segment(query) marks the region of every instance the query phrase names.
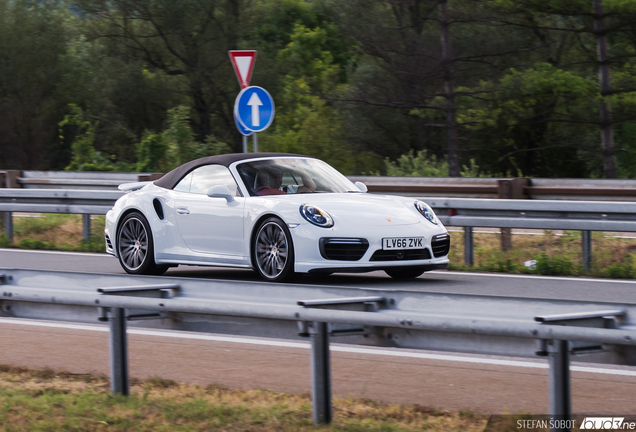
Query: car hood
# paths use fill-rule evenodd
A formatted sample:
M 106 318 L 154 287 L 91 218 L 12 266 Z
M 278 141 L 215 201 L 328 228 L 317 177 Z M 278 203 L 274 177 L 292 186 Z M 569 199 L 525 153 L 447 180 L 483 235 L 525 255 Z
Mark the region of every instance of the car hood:
M 287 195 L 280 199 L 288 199 L 298 205 L 307 204 L 313 205 L 330 214 L 336 222 L 344 220 L 359 226 L 387 226 L 408 225 L 421 223 L 423 219 L 412 204 L 415 200 L 401 197 L 380 195 L 374 195 L 363 193 L 337 194 L 317 194 Z

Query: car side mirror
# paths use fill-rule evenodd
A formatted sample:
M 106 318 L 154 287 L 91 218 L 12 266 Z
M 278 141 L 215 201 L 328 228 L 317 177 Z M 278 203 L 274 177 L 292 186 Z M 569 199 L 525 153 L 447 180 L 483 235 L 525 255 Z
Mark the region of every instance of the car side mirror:
M 356 180 L 355 185 L 361 192 L 366 193 L 368 190 L 367 186 L 363 183 L 359 181 L 357 181 Z
M 212 198 L 225 198 L 227 201 L 229 203 L 234 201 L 234 197 L 231 193 L 227 186 L 223 185 L 215 185 L 208 190 L 207 195 Z

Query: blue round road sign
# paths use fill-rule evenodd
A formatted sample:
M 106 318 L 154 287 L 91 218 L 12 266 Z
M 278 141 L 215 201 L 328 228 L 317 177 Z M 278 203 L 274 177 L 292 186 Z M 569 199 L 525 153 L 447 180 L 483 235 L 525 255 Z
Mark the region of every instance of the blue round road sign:
M 234 110 L 235 117 L 240 125 L 249 131 L 256 132 L 260 132 L 268 128 L 273 121 L 275 109 L 273 100 L 269 93 L 261 87 L 252 86 L 244 89 L 240 92 L 236 99 Z
M 234 118 L 235 124 L 240 133 L 245 136 L 249 136 L 252 135 L 253 132 L 244 128 L 240 122 L 238 120 L 236 116 L 236 114 L 234 114 Z

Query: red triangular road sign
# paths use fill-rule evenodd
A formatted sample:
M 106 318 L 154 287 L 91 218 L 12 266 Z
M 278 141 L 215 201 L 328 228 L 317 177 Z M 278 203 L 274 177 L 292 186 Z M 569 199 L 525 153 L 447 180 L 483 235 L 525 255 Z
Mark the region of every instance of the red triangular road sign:
M 251 80 L 253 70 L 257 53 L 255 50 L 232 50 L 228 51 L 231 62 L 236 74 L 239 83 L 242 89 L 248 87 Z

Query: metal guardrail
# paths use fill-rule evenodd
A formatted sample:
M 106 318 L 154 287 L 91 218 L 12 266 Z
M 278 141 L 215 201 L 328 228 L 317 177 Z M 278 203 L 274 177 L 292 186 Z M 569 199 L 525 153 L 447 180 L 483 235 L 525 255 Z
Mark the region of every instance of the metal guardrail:
M 104 214 L 113 207 L 116 200 L 123 196 L 125 192 L 115 191 L 93 190 L 89 191 L 81 190 L 58 190 L 36 189 L 0 189 L 0 211 L 20 212 L 56 213 L 79 214 Z
M 579 200 L 590 201 L 636 201 L 636 180 L 590 179 L 491 178 L 412 177 L 350 176 L 351 182 L 360 181 L 366 184 L 369 192 L 417 196 L 453 197 L 460 198 L 521 199 L 562 200 L 575 201 Z
M 355 176 L 350 176 L 349 180 L 364 182 L 371 192 L 418 196 L 456 197 L 471 198 L 496 198 L 603 201 L 636 201 L 636 180 L 590 179 L 490 178 L 420 177 Z M 90 172 L 8 170 L 0 172 L 0 187 L 13 188 L 57 189 L 94 189 L 115 190 L 119 184 L 128 182 L 151 181 L 159 178 L 164 174 L 154 173 Z M 507 193 L 512 186 L 512 194 Z
M 578 201 L 542 200 L 514 200 L 419 197 L 431 205 L 446 226 L 464 227 L 464 258 L 467 265 L 474 266 L 473 241 L 473 227 L 481 227 L 573 230 L 582 232 L 582 259 L 585 270 L 590 271 L 592 260 L 592 231 L 636 232 L 636 202 Z M 90 214 L 105 214 L 124 193 L 120 191 L 44 190 L 26 189 L 0 189 L 0 212 L 5 212 L 5 230 L 9 238 L 13 239 L 13 225 L 12 212 L 71 213 L 84 214 L 84 239 L 90 238 Z
M 116 393 L 128 394 L 128 373 L 126 330 L 127 324 L 145 327 L 290 339 L 307 336 L 311 339 L 313 415 L 315 423 L 329 423 L 331 419 L 329 337 L 347 335 L 342 342 L 366 345 L 534 357 L 548 356 L 550 365 L 550 413 L 566 419 L 570 414 L 569 360 L 571 355 L 580 355 L 582 361 L 635 365 L 636 361 L 636 303 L 626 304 L 430 293 L 410 291 L 332 287 L 309 287 L 289 284 L 279 285 L 273 291 L 270 284 L 176 278 L 95 275 L 80 273 L 0 269 L 0 316 L 82 322 L 108 321 L 111 329 L 111 390 Z
M 62 171 L 33 171 L 7 170 L 5 171 L 0 171 L 0 187 L 13 188 L 36 189 L 65 189 L 116 190 L 120 184 L 125 183 L 144 181 L 151 181 L 159 179 L 163 174 L 159 173 L 138 173 L 116 172 L 84 172 Z
M 575 202 L 555 200 L 514 200 L 445 198 L 423 197 L 422 199 L 435 209 L 437 215 L 444 224 L 460 227 L 485 227 L 563 230 L 594 231 L 615 231 L 636 232 L 636 203 L 624 202 L 607 202 L 581 201 Z

